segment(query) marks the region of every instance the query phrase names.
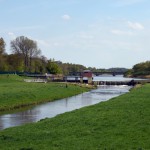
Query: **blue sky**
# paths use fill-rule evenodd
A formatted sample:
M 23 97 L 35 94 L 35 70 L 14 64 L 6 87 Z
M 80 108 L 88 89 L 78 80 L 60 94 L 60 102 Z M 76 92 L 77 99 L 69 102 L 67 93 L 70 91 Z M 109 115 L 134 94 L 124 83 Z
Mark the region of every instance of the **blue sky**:
M 37 41 L 39 47 L 42 51 L 42 54 L 49 59 L 52 58 L 65 62 L 80 64 L 93 67 L 101 68 L 120 67 L 132 68 L 133 65 L 150 59 L 150 8 L 150 0 L 0 0 L 0 37 L 3 37 L 7 45 L 6 50 L 7 53 L 11 53 L 10 46 L 10 41 L 19 36 L 26 36 L 31 39 Z

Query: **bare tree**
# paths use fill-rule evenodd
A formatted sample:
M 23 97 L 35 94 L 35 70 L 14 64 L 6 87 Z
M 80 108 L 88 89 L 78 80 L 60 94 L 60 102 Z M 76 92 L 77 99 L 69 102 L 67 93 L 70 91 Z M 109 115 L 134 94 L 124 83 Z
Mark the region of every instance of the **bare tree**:
M 18 37 L 15 40 L 11 41 L 11 46 L 12 52 L 15 54 L 19 54 L 17 55 L 23 56 L 24 60 L 24 64 L 25 68 L 24 71 L 31 71 L 32 63 L 32 58 L 34 57 L 38 57 L 41 52 L 40 48 L 39 50 L 37 45 L 38 44 L 34 41 L 26 37 L 22 36 Z

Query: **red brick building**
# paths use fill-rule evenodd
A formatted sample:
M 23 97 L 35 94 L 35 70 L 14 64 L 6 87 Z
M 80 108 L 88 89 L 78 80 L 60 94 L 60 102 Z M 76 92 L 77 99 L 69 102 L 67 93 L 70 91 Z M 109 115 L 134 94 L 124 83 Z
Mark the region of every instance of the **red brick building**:
M 92 72 L 89 70 L 84 70 L 82 76 L 83 77 L 92 78 Z

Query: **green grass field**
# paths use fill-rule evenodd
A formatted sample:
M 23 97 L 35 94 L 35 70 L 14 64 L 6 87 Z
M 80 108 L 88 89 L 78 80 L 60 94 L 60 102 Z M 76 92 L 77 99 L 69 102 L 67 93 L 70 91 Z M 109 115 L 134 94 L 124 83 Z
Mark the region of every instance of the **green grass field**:
M 86 88 L 82 88 L 78 86 L 70 85 L 69 84 L 67 89 L 65 86 L 65 84 L 59 83 L 25 83 L 23 80 L 23 78 L 16 75 L 0 75 L 0 112 L 4 111 L 5 110 L 10 110 L 36 104 L 46 102 L 72 96 L 89 90 Z
M 34 123 L 18 127 L 11 128 L 0 132 L 0 149 L 3 150 L 68 150 L 150 150 L 150 85 L 147 84 L 139 88 L 134 89 L 129 93 L 110 100 L 106 102 L 102 102 L 98 104 L 70 112 L 60 115 L 59 115 L 54 118 L 42 120 L 38 123 Z

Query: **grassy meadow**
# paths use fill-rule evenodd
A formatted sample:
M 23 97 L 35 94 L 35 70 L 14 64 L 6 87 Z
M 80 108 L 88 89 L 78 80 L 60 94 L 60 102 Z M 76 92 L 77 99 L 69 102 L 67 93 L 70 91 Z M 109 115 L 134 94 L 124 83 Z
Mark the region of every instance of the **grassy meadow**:
M 27 83 L 23 81 L 23 78 L 16 75 L 0 75 L 0 112 L 7 110 L 12 110 L 17 108 L 21 108 L 23 107 L 32 105 L 45 102 L 51 101 L 71 96 L 84 92 L 89 90 L 86 88 L 81 87 L 73 85 L 68 84 L 68 88 L 66 88 L 66 85 L 62 83 Z
M 11 128 L 0 131 L 0 149 L 5 150 L 70 150 L 150 150 L 150 85 L 148 84 L 138 88 L 134 88 L 131 92 L 112 99 L 106 102 L 102 102 L 98 104 L 62 114 L 50 119 L 46 119 L 42 120 L 37 123 L 28 124 L 18 127 Z

